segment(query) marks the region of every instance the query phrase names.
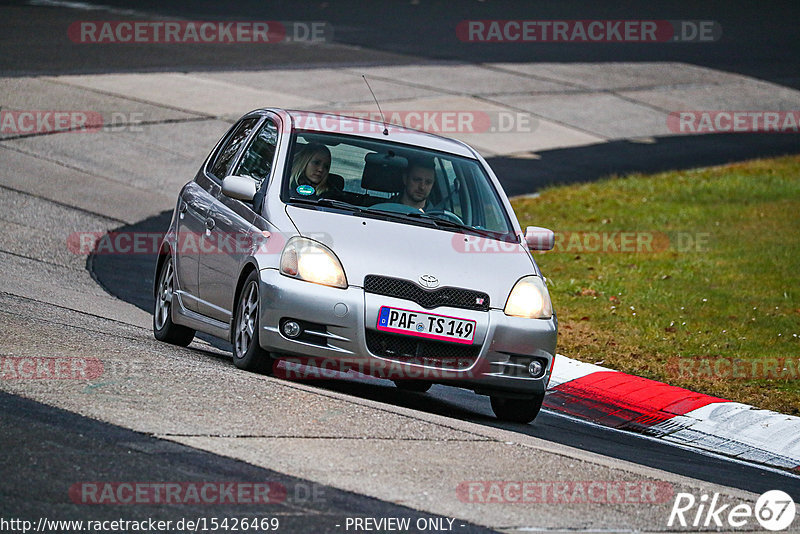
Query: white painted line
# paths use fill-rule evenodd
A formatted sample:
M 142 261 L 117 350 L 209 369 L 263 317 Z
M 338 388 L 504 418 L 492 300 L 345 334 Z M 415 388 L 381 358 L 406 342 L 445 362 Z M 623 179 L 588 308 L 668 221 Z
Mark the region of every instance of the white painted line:
M 714 402 L 647 428 L 650 439 L 657 439 L 688 448 L 717 454 L 723 457 L 786 469 L 794 469 L 800 466 L 800 417 L 787 415 L 735 402 Z M 613 370 L 569 358 L 558 353 L 549 386 L 552 389 L 567 382 L 585 377 L 598 372 L 605 372 Z M 565 414 L 558 415 L 574 418 Z
M 680 429 L 665 432 L 663 439 L 687 444 L 755 461 L 791 468 L 800 467 L 800 418 L 733 402 L 710 404 L 679 417 Z M 653 426 L 658 431 L 662 425 Z
M 610 371 L 615 372 L 615 370 L 606 368 L 593 364 L 578 361 L 557 353 L 552 376 L 548 387 L 551 388 L 596 372 L 605 372 Z
M 668 444 L 677 448 L 710 457 L 750 467 L 752 467 L 773 473 L 787 476 L 795 479 L 800 480 L 800 473 L 787 471 L 772 464 L 760 465 L 708 449 L 701 449 L 693 446 L 687 443 L 679 442 L 668 442 Z M 552 415 L 594 427 L 617 433 L 629 435 L 632 433 L 627 430 L 622 430 L 602 425 L 548 408 L 543 408 L 542 411 Z M 644 434 L 637 434 L 638 437 L 650 441 L 664 443 L 665 439 Z

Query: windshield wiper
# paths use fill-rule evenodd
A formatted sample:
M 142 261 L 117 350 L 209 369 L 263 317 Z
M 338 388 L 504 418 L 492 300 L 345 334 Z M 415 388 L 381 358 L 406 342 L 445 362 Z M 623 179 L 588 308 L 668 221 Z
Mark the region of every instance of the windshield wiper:
M 432 221 L 436 226 L 467 231 L 476 233 L 482 236 L 497 239 L 495 233 L 489 231 L 476 228 L 471 226 L 446 219 L 430 215 L 423 212 L 413 212 L 407 213 L 404 216 Z
M 307 198 L 298 198 L 292 197 L 289 202 L 294 202 L 311 205 L 327 207 L 332 207 L 352 211 L 358 213 L 363 213 L 365 210 L 361 207 L 349 203 L 344 201 L 328 198 L 309 199 Z

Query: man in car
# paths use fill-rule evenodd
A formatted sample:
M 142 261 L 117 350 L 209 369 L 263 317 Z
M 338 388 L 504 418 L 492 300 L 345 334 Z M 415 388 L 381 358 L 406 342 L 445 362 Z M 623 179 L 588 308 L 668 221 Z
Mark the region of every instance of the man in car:
M 435 165 L 432 158 L 419 158 L 415 159 L 409 159 L 409 163 L 403 177 L 403 190 L 391 200 L 419 209 L 423 212 L 428 206 L 428 199 L 435 181 Z

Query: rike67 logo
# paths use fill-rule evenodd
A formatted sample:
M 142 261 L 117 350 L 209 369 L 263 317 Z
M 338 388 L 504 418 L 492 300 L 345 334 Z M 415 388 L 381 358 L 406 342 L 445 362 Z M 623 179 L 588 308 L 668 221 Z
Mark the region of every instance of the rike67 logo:
M 796 515 L 796 507 L 792 498 L 786 493 L 780 490 L 770 490 L 759 496 L 754 506 L 746 503 L 723 503 L 718 492 L 711 496 L 704 494 L 698 499 L 691 493 L 677 493 L 667 524 L 668 528 L 675 526 L 698 528 L 734 528 L 751 530 L 758 527 L 751 522 L 754 517 L 761 528 L 771 531 L 781 531 L 790 527 Z

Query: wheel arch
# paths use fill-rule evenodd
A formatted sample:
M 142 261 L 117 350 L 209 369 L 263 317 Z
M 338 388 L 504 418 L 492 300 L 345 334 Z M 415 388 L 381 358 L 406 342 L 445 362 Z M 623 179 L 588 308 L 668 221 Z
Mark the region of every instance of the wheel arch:
M 156 297 L 158 290 L 158 280 L 161 269 L 163 265 L 167 258 L 171 256 L 171 248 L 168 242 L 164 241 L 161 245 L 158 252 L 155 269 L 153 287 L 153 296 Z
M 234 321 L 236 307 L 238 304 L 241 293 L 245 282 L 252 272 L 258 272 L 258 268 L 255 263 L 248 261 L 243 267 L 238 278 L 234 293 L 233 304 L 232 309 L 233 311 L 230 326 L 230 330 L 229 335 L 231 340 L 233 339 L 235 324 L 235 319 Z

